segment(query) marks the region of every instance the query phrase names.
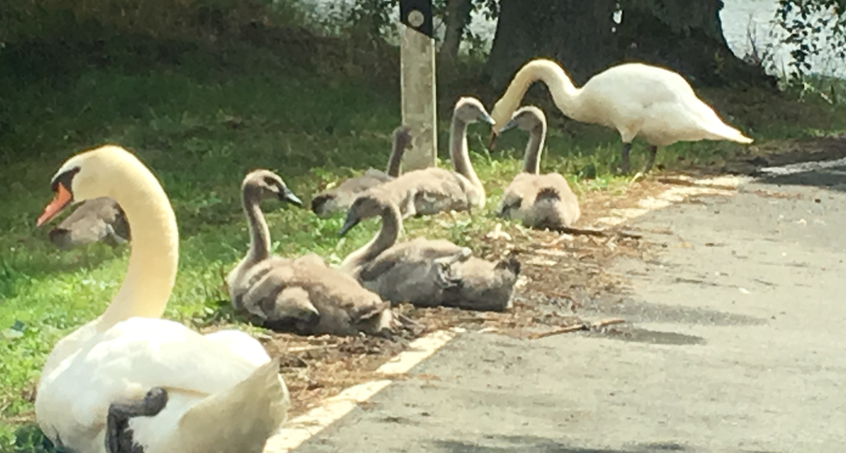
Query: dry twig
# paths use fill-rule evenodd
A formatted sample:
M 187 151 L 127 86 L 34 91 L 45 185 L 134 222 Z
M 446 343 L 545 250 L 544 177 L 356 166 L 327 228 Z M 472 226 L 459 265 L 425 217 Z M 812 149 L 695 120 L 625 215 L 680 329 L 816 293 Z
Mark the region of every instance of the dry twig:
M 537 339 L 571 332 L 593 330 L 610 325 L 624 323 L 625 320 L 618 318 L 610 318 L 608 319 L 600 320 L 589 324 L 587 323 L 580 323 L 575 325 L 567 326 L 544 332 L 530 334 L 529 339 Z
M 620 237 L 634 239 L 642 239 L 641 235 L 633 233 L 621 231 L 614 229 L 579 228 L 575 227 L 561 227 L 556 229 L 557 232 L 570 234 L 571 235 L 583 235 L 597 237 Z

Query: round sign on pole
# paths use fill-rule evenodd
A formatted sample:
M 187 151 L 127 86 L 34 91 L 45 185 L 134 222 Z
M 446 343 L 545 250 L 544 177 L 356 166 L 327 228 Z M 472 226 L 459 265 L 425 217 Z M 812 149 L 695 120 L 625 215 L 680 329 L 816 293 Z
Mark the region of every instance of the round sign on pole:
M 421 33 L 430 38 L 434 39 L 433 28 L 433 21 L 432 0 L 400 0 L 400 21 L 407 26 L 413 29 L 417 32 Z
M 425 22 L 425 18 L 422 12 L 418 10 L 412 10 L 408 15 L 408 21 L 412 26 L 416 28 L 421 26 Z

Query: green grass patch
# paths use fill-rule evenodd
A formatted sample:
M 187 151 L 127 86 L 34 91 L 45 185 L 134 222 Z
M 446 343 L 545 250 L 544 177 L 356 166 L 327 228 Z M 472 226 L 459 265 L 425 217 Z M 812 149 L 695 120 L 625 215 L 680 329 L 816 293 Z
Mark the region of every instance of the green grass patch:
M 220 275 L 245 253 L 248 236 L 238 197 L 241 179 L 250 169 L 267 168 L 278 172 L 297 195 L 306 201 L 329 182 L 358 174 L 370 167 L 383 168 L 389 152 L 390 131 L 400 123 L 399 88 L 393 85 L 375 88 L 371 80 L 325 80 L 293 71 L 272 54 L 240 48 L 225 57 L 209 58 L 193 47 L 170 56 L 171 63 L 149 67 L 129 63 L 76 68 L 72 71 L 14 71 L 24 63 L 14 53 L 7 53 L 0 75 L 0 192 L 4 204 L 0 214 L 0 428 L 0 451 L 45 452 L 39 432 L 30 425 L 32 405 L 27 401 L 47 354 L 58 339 L 100 314 L 123 280 L 129 249 L 98 244 L 70 251 L 57 250 L 47 239 L 47 228 L 34 230 L 34 221 L 51 196 L 48 181 L 61 162 L 76 152 L 111 141 L 135 152 L 160 178 L 176 210 L 181 236 L 180 275 L 165 316 L 196 326 L 232 321 Z M 768 100 L 759 93 L 714 92 L 706 92 L 733 122 L 759 139 L 808 136 L 843 128 L 841 106 L 814 101 Z M 503 189 L 519 169 L 526 135 L 512 131 L 502 137 L 494 154 L 485 150 L 486 126 L 471 126 L 469 140 L 474 165 L 489 190 L 488 210 L 477 215 L 408 220 L 405 234 L 444 237 L 464 245 L 468 232 L 489 230 L 496 223 L 491 214 Z M 610 175 L 609 167 L 619 159 L 619 136 L 604 128 L 567 122 L 565 127 L 551 127 L 543 169 L 567 174 L 577 194 L 622 187 L 623 181 Z M 336 236 L 343 218 L 321 220 L 306 210 L 265 203 L 275 252 L 288 256 L 314 251 L 334 263 L 368 240 L 379 226 L 370 220 L 341 240 Z M 657 163 L 669 166 L 714 164 L 745 152 L 744 148 L 728 142 L 680 143 L 660 151 Z M 442 156 L 447 156 L 448 118 L 442 118 L 439 137 Z M 643 164 L 644 146 L 638 143 L 633 154 L 633 167 Z

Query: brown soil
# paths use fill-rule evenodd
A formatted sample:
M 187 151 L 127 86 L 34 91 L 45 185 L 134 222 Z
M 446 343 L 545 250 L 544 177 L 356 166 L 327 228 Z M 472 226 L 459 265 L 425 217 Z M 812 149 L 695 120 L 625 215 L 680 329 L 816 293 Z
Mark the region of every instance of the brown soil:
M 352 385 L 375 379 L 385 379 L 374 373 L 379 366 L 400 352 L 414 339 L 433 331 L 459 327 L 469 330 L 493 330 L 506 335 L 521 338 L 567 326 L 579 326 L 584 322 L 578 315 L 579 309 L 586 300 L 599 297 L 622 299 L 626 285 L 624 279 L 607 271 L 612 260 L 619 256 L 641 256 L 647 246 L 638 239 L 611 234 L 605 237 L 530 230 L 504 226 L 502 232 L 511 237 L 480 234 L 472 238 L 476 255 L 495 261 L 513 253 L 521 263 L 521 281 L 515 291 L 512 309 L 502 313 L 465 311 L 449 308 L 420 309 L 406 304 L 396 309 L 417 324 L 405 327 L 390 338 L 368 337 L 300 337 L 292 334 L 274 333 L 262 340 L 271 356 L 281 358 L 281 372 L 291 392 L 292 402 L 291 416 L 302 414 L 323 400 Z M 651 179 L 633 183 L 621 193 L 594 192 L 583 199 L 583 219 L 579 223 L 587 227 L 601 214 L 612 208 L 634 207 L 638 199 L 664 191 L 669 185 Z
M 612 233 L 604 236 L 581 234 L 573 235 L 503 226 L 500 237 L 479 233 L 472 238 L 476 254 L 495 261 L 513 253 L 522 264 L 521 282 L 515 290 L 513 308 L 502 313 L 464 311 L 448 308 L 420 309 L 405 304 L 396 309 L 418 325 L 405 328 L 389 338 L 365 337 L 305 337 L 276 333 L 263 339 L 270 356 L 281 358 L 281 371 L 291 392 L 292 400 L 291 416 L 302 414 L 323 400 L 352 385 L 386 377 L 373 373 L 381 364 L 405 349 L 410 341 L 432 331 L 457 327 L 473 330 L 485 329 L 522 339 L 565 330 L 566 326 L 573 326 L 574 331 L 590 323 L 579 316 L 579 309 L 588 302 L 601 299 L 605 305 L 621 302 L 628 288 L 624 277 L 608 271 L 613 260 L 621 256 L 645 258 L 651 247 L 640 239 Z M 691 173 L 704 175 L 728 172 L 754 174 L 758 167 L 812 160 L 832 159 L 846 156 L 846 142 L 840 137 L 783 141 L 777 147 L 764 144 L 753 148 L 749 155 L 719 168 L 699 168 Z M 612 209 L 637 207 L 638 200 L 657 195 L 677 183 L 665 173 L 634 182 L 619 190 L 591 192 L 580 197 L 583 213 L 578 226 L 589 229 Z

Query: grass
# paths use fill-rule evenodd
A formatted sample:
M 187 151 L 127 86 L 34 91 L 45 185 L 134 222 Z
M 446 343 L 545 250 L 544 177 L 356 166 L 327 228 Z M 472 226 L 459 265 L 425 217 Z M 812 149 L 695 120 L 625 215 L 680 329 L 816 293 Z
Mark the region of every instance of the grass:
M 71 251 L 58 251 L 46 238 L 47 228 L 34 230 L 34 220 L 51 197 L 48 181 L 61 162 L 76 152 L 110 141 L 132 150 L 155 172 L 172 200 L 181 231 L 180 275 L 165 316 L 196 327 L 231 320 L 220 275 L 244 253 L 248 235 L 239 204 L 239 184 L 247 170 L 262 167 L 277 171 L 304 201 L 331 181 L 357 174 L 369 167 L 383 168 L 389 149 L 389 133 L 401 121 L 397 86 L 381 87 L 364 80 L 329 80 L 292 70 L 272 54 L 253 49 L 237 49 L 223 57 L 194 49 L 171 56 L 172 62 L 149 65 L 134 63 L 124 55 L 123 63 L 75 67 L 65 71 L 54 62 L 0 53 L 0 93 L 0 191 L 3 201 L 0 222 L 0 451 L 30 452 L 48 451 L 32 421 L 31 394 L 46 356 L 59 338 L 101 313 L 123 279 L 129 249 L 96 245 Z M 759 93 L 704 92 L 728 120 L 751 132 L 759 140 L 818 135 L 823 131 L 844 130 L 841 106 L 768 99 Z M 551 127 L 543 169 L 565 173 L 580 196 L 595 190 L 625 190 L 624 181 L 609 174 L 608 167 L 618 159 L 619 137 L 610 130 L 568 122 L 564 127 Z M 489 190 L 488 211 L 471 218 L 463 213 L 454 220 L 411 219 L 406 226 L 408 236 L 423 234 L 464 243 L 467 231 L 491 229 L 495 222 L 490 213 L 503 188 L 518 169 L 526 135 L 514 131 L 502 137 L 494 154 L 485 150 L 486 127 L 479 125 L 469 128 L 473 163 Z M 265 205 L 276 253 L 294 256 L 313 250 L 333 262 L 365 243 L 379 226 L 372 220 L 339 241 L 340 216 L 322 221 L 305 209 L 281 208 L 269 202 Z M 728 142 L 679 143 L 660 152 L 658 163 L 668 166 L 716 164 L 744 152 L 743 148 Z M 440 154 L 446 155 L 448 119 L 441 117 Z M 632 166 L 643 164 L 643 146 L 636 144 Z M 559 115 L 546 107 L 547 114 L 560 123 Z

